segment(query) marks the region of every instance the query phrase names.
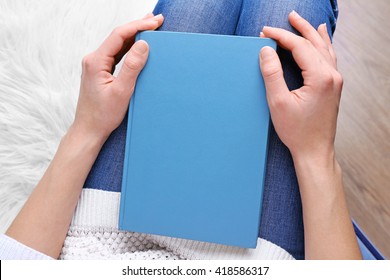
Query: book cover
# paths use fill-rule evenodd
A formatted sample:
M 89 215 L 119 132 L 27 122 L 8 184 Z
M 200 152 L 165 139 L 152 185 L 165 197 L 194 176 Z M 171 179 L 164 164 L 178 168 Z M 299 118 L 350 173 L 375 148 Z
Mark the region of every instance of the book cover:
M 264 85 L 259 66 L 259 52 L 264 45 L 276 48 L 276 43 L 269 39 L 250 37 L 153 31 L 139 33 L 137 39 L 145 40 L 149 45 L 150 50 L 147 64 L 138 78 L 135 90 L 130 102 L 120 209 L 119 229 L 249 248 L 255 248 L 259 230 L 267 151 L 268 129 L 270 120 Z

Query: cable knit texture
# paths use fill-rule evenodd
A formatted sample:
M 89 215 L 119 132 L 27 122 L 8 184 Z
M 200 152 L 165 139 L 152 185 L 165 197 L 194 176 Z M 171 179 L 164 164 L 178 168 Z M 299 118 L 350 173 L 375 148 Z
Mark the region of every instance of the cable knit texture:
M 60 258 L 63 259 L 120 259 L 143 260 L 157 259 L 164 260 L 187 259 L 293 259 L 293 257 L 284 250 L 276 245 L 263 239 L 258 238 L 258 244 L 256 249 L 248 249 L 236 247 L 176 238 L 147 234 L 122 231 L 118 230 L 120 193 L 89 189 L 84 189 L 81 195 L 80 200 L 72 221 Z
M 69 231 L 60 258 L 63 259 L 115 259 L 138 260 L 143 260 L 160 259 L 171 260 L 180 259 L 180 257 L 160 247 L 155 243 L 145 234 L 119 231 L 114 229 L 108 229 L 96 228 L 84 229 L 73 227 Z

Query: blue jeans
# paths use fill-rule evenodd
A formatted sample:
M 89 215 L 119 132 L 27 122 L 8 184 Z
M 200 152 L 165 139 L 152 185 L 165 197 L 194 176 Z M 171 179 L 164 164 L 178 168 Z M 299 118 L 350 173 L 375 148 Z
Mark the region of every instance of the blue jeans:
M 276 0 L 272 1 L 262 0 L 160 0 L 155 7 L 154 14 L 162 13 L 166 19 L 159 30 L 187 32 L 221 34 L 247 36 L 258 36 L 264 25 L 284 28 L 296 33 L 289 23 L 287 16 L 294 9 L 316 28 L 323 23 L 327 24 L 329 35 L 333 34 L 335 28 L 337 15 L 337 0 Z M 271 125 L 262 214 L 259 236 L 283 248 L 297 259 L 304 259 L 304 242 L 302 208 L 298 185 L 292 159 L 288 149 L 280 140 L 272 126 Z M 127 115 L 122 123 L 110 136 L 104 145 L 90 172 L 84 187 L 109 191 L 120 192 L 121 188 L 127 121 Z M 279 49 L 279 55 L 281 59 L 287 84 L 291 90 L 302 86 L 301 72 L 289 52 Z

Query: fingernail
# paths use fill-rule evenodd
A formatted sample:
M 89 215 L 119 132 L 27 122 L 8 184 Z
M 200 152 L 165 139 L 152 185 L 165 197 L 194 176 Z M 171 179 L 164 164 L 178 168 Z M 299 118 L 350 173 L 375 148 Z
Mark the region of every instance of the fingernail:
M 152 17 L 146 19 L 148 20 L 151 21 L 157 21 L 162 18 L 163 18 L 162 14 L 159 14 Z
M 263 29 L 262 33 L 265 29 L 271 28 L 273 27 L 267 26 L 263 26 L 263 27 L 262 31 Z
M 290 14 L 295 17 L 297 18 L 301 18 L 301 17 L 294 9 Z
M 261 59 L 268 59 L 273 57 L 275 53 L 275 52 L 272 48 L 267 46 L 262 48 L 260 53 Z
M 142 40 L 138 41 L 133 45 L 133 50 L 137 53 L 142 55 L 143 54 L 147 52 L 148 48 L 148 46 L 146 42 Z
M 260 37 L 265 37 L 264 33 L 262 32 L 260 32 L 259 36 L 260 34 Z

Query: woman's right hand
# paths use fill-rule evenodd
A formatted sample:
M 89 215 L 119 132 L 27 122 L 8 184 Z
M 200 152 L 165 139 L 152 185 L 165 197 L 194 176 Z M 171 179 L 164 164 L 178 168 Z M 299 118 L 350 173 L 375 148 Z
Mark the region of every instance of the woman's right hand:
M 82 73 L 80 90 L 75 119 L 72 127 L 80 131 L 94 139 L 101 139 L 103 143 L 115 128 L 117 128 L 122 121 L 128 108 L 129 102 L 133 92 L 137 78 L 146 63 L 148 56 L 149 48 L 146 42 L 141 40 L 134 43 L 135 37 L 138 32 L 146 30 L 153 30 L 162 25 L 164 19 L 162 15 L 157 15 L 149 14 L 142 19 L 133 21 L 121 26 L 115 28 L 97 50 L 84 57 L 82 65 Z M 112 75 L 113 70 L 123 56 L 126 56 L 121 69 L 117 77 Z

